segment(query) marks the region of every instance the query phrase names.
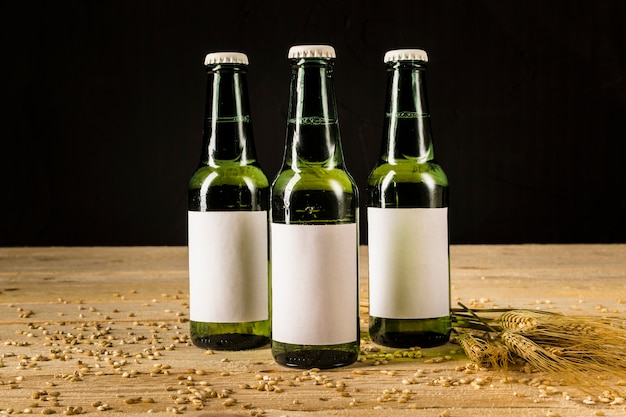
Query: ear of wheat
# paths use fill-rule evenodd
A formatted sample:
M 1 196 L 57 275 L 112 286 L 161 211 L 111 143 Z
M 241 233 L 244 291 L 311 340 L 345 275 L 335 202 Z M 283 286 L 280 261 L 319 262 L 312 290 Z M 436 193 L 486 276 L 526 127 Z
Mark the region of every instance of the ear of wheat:
M 474 311 L 460 304 L 461 308 L 453 310 L 452 316 L 458 342 L 470 360 L 476 363 L 506 370 L 509 363 L 518 359 L 540 371 L 549 373 L 586 392 L 594 394 L 609 392 L 612 397 L 624 397 L 623 389 L 618 386 L 626 380 L 626 327 L 624 318 L 612 317 L 572 316 L 533 310 L 499 310 L 489 309 Z

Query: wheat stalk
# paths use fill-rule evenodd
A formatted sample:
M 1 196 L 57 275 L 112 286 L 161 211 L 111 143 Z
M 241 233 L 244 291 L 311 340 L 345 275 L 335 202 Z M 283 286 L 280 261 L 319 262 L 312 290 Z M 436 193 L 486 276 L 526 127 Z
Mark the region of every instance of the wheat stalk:
M 470 360 L 478 364 L 492 366 L 497 369 L 507 369 L 507 364 L 518 357 L 536 369 L 551 374 L 589 393 L 609 391 L 613 396 L 624 396 L 620 389 L 610 386 L 610 378 L 621 380 L 626 379 L 626 327 L 622 318 L 612 318 L 588 316 L 572 316 L 533 310 L 486 310 L 474 311 L 461 304 L 461 309 L 453 310 L 453 320 L 458 341 Z M 506 347 L 506 356 L 501 352 Z

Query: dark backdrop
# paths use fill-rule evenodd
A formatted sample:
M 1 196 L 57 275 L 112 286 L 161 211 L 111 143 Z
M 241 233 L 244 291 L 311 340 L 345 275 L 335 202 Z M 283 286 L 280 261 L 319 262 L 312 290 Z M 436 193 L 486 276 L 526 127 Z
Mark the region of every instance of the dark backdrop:
M 626 242 L 626 193 L 624 115 L 626 108 L 626 2 L 622 1 L 364 1 L 11 1 L 0 5 L 2 24 L 3 109 L 0 211 L 0 246 L 31 245 L 186 245 L 186 183 L 196 167 L 200 153 L 206 77 L 202 63 L 206 52 L 237 49 L 249 54 L 250 99 L 259 159 L 270 177 L 276 174 L 282 158 L 290 67 L 285 56 L 290 45 L 301 43 L 330 43 L 337 49 L 336 88 L 344 149 L 348 167 L 362 189 L 380 148 L 385 79 L 382 57 L 387 49 L 416 46 L 429 51 L 428 86 L 437 157 L 451 182 L 451 243 L 588 242 Z

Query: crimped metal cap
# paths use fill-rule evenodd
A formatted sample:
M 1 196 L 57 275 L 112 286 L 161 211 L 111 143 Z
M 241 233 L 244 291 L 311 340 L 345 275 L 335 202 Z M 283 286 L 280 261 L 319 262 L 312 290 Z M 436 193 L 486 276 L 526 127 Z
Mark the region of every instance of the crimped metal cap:
M 210 65 L 224 63 L 232 63 L 239 64 L 248 65 L 248 58 L 246 54 L 238 52 L 215 52 L 207 54 L 205 58 L 204 65 Z
M 336 58 L 335 50 L 332 46 L 326 45 L 298 45 L 292 46 L 289 50 L 288 57 L 289 59 L 306 58 Z
M 398 49 L 392 50 L 386 52 L 384 56 L 384 63 L 410 60 L 428 62 L 428 56 L 426 51 L 419 49 Z

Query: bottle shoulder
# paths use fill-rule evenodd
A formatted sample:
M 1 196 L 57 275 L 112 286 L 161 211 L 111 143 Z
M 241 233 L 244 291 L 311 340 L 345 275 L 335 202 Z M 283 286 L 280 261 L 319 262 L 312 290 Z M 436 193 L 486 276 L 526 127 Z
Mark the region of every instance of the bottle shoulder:
M 269 187 L 269 181 L 263 170 L 257 165 L 225 164 L 227 165 L 213 166 L 203 165 L 198 168 L 192 176 L 188 184 L 188 189 L 195 189 L 200 188 L 208 182 L 213 186 L 229 185 L 234 186 L 253 186 L 260 189 Z
M 296 170 L 289 168 L 281 170 L 274 180 L 272 187 L 273 191 L 279 191 L 287 189 L 294 191 L 303 190 L 338 191 L 350 193 L 356 193 L 357 188 L 355 180 L 352 177 L 346 170 L 336 168 L 332 169 L 312 166 L 300 168 Z
M 271 192 L 271 218 L 273 223 L 322 225 L 334 224 L 355 223 L 358 216 L 359 195 L 356 184 L 350 175 L 342 169 L 327 169 L 319 167 L 308 168 L 295 170 L 288 168 L 281 171 L 274 181 Z
M 448 179 L 441 166 L 434 162 L 417 163 L 411 160 L 398 160 L 393 163 L 381 161 L 372 171 L 368 179 L 368 185 L 373 186 L 384 182 L 407 183 L 421 183 L 426 182 L 444 187 L 448 187 Z

